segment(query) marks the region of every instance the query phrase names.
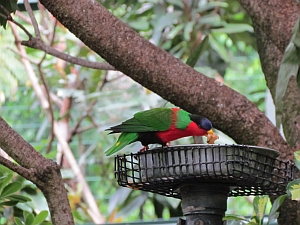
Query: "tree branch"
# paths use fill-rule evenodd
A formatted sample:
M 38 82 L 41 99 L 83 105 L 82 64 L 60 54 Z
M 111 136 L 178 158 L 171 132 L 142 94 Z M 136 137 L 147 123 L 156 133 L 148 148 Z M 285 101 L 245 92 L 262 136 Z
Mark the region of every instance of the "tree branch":
M 214 127 L 231 136 L 237 143 L 270 147 L 284 152 L 283 157 L 287 156 L 285 152 L 288 148 L 287 144 L 273 125 L 257 107 L 243 96 L 226 86 L 215 81 L 196 71 L 179 60 L 144 39 L 121 21 L 116 18 L 106 9 L 97 2 L 86 0 L 77 1 L 67 0 L 39 0 L 43 5 L 64 25 L 87 45 L 117 69 L 126 74 L 139 83 L 158 94 L 162 97 L 192 113 L 202 114 L 213 121 Z M 88 17 L 79 9 L 88 9 Z M 78 23 L 73 23 L 75 19 Z
M 260 0 L 255 1 L 249 0 L 238 0 L 243 8 L 245 9 L 250 16 L 254 24 L 262 29 L 268 37 L 271 42 L 283 53 L 290 39 L 290 35 L 293 27 L 299 15 L 299 3 L 294 0 L 274 0 L 270 1 Z
M 74 223 L 67 195 L 59 169 L 56 163 L 45 158 L 38 152 L 18 134 L 0 117 L 0 148 L 1 148 L 21 166 L 19 166 L 0 156 L 0 163 L 4 165 L 30 180 L 38 186 L 46 197 L 49 207 L 53 224 L 60 225 L 74 224 Z
M 59 51 L 52 47 L 45 45 L 40 39 L 34 38 L 29 39 L 31 40 L 26 41 L 22 41 L 21 44 L 26 46 L 29 47 L 41 50 L 51 55 L 64 60 L 70 63 L 71 63 L 83 66 L 89 68 L 93 69 L 108 70 L 116 70 L 114 67 L 107 63 L 92 62 L 90 61 L 75 57 L 69 55 Z
M 43 57 L 40 62 L 39 64 L 38 62 L 38 69 L 43 85 L 45 89 L 46 96 L 49 103 L 49 110 L 50 120 L 51 128 L 49 142 L 46 151 L 46 153 L 48 153 L 50 152 L 52 147 L 52 143 L 54 139 L 54 114 L 51 102 L 50 91 L 48 87 L 48 85 L 44 77 L 43 72 L 41 66 L 41 65 L 45 58 L 46 54 L 45 53 Z
M 29 0 L 24 0 L 24 2 L 25 8 L 29 16 L 31 21 L 34 28 L 34 33 L 35 31 L 36 38 L 41 39 L 41 37 L 37 21 L 36 20 L 30 5 L 28 1 Z
M 0 157 L 0 164 L 17 173 L 21 176 L 28 180 L 32 181 L 32 182 L 36 183 L 37 181 L 36 177 L 34 175 L 33 170 L 27 169 L 14 163 L 11 161 L 1 156 Z
M 252 19 L 255 32 L 259 55 L 261 60 L 263 72 L 266 78 L 267 83 L 274 100 L 275 96 L 275 91 L 279 67 L 284 51 L 290 40 L 291 36 L 291 32 L 299 15 L 299 2 L 292 0 L 278 0 L 268 1 L 260 0 L 256 1 L 246 0 L 239 0 L 241 6 L 245 9 Z
M 77 134 L 82 133 L 82 132 L 92 128 L 97 127 L 96 123 L 95 122 L 91 116 L 91 118 L 93 126 L 91 128 L 80 130 L 80 126 L 82 122 L 85 118 L 89 116 L 89 114 L 92 110 L 96 102 L 95 98 L 89 105 L 87 109 L 81 116 L 77 121 L 77 122 L 74 127 L 69 134 L 68 141 L 69 142 L 72 140 L 73 136 Z M 101 82 L 99 82 L 97 89 L 97 91 L 101 92 L 107 82 L 109 82 L 107 79 L 108 73 L 105 73 L 103 78 Z M 117 78 L 119 78 L 118 76 Z
M 79 65 L 93 69 L 108 70 L 116 70 L 115 68 L 107 63 L 92 62 L 90 61 L 71 56 L 62 52 L 59 51 L 54 48 L 43 43 L 41 39 L 40 33 L 39 31 L 37 22 L 34 16 L 30 6 L 28 0 L 24 2 L 26 10 L 28 11 L 32 24 L 34 27 L 36 38 L 34 38 L 26 28 L 21 24 L 14 20 L 5 7 L 0 4 L 1 9 L 2 9 L 7 13 L 9 14 L 5 15 L 1 13 L 0 12 L 0 17 L 1 17 L 10 21 L 15 24 L 19 27 L 26 33 L 30 40 L 26 41 L 22 41 L 22 44 L 28 47 L 35 48 L 43 51 L 46 53 L 71 63 Z
M 9 21 L 10 21 L 20 27 L 26 34 L 29 38 L 29 40 L 32 36 L 28 30 L 21 24 L 14 20 L 12 16 L 11 16 L 9 11 L 2 5 L 0 3 L 0 7 L 6 14 L 7 15 L 1 14 L 3 13 L 0 13 L 0 17 L 1 17 Z

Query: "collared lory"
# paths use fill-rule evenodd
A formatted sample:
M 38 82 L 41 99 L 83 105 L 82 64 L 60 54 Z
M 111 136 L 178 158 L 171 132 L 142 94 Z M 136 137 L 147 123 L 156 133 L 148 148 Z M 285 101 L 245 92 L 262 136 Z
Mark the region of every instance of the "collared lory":
M 116 143 L 104 153 L 108 156 L 111 155 L 119 151 L 127 145 L 137 141 L 140 141 L 144 147 L 140 151 L 148 149 L 148 145 L 157 143 L 164 146 L 171 141 L 188 136 L 202 136 L 212 134 L 212 123 L 206 118 L 202 116 L 189 113 L 179 108 L 156 108 L 136 113 L 132 118 L 125 121 L 120 124 L 107 129 L 111 131 L 110 133 L 121 133 Z

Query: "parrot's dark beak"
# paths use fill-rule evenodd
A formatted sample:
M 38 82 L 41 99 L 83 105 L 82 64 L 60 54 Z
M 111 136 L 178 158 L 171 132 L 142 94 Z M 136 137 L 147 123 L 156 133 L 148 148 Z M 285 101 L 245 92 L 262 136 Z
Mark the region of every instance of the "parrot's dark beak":
M 212 129 L 206 132 L 208 133 L 204 136 L 206 136 L 214 134 L 213 130 Z

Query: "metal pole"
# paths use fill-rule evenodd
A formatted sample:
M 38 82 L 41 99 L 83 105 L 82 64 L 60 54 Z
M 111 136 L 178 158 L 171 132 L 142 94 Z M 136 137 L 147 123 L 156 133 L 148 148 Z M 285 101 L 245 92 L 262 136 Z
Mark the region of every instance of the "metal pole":
M 186 184 L 180 187 L 180 191 L 182 198 L 182 206 L 183 214 L 186 218 L 186 225 L 221 225 L 226 223 L 221 220 L 225 216 L 225 212 L 227 209 L 227 200 L 229 192 L 229 186 L 225 184 Z

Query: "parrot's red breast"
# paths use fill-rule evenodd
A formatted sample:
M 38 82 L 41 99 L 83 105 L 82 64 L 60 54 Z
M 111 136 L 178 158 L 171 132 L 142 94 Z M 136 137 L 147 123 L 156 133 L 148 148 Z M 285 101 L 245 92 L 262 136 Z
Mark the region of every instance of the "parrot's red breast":
M 161 131 L 156 133 L 156 134 L 163 142 L 167 143 L 171 141 L 179 139 L 184 137 L 191 136 L 202 136 L 208 133 L 207 132 L 207 131 L 203 129 L 199 129 L 199 126 L 194 122 L 193 121 L 189 123 L 187 127 L 184 129 L 180 129 L 176 127 L 177 117 L 177 113 L 179 110 L 179 108 L 172 108 L 173 112 L 172 117 L 172 123 L 169 129 L 165 131 Z

